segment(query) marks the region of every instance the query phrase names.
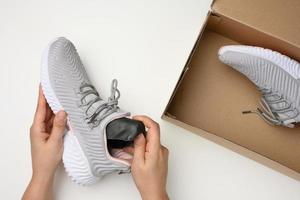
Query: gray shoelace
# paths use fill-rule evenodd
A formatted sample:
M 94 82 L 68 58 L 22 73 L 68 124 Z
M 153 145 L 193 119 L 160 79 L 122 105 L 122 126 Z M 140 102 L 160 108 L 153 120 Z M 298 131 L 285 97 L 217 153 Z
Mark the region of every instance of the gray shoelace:
M 90 124 L 91 128 L 97 127 L 103 119 L 115 112 L 119 109 L 117 105 L 118 105 L 118 100 L 120 97 L 120 92 L 117 88 L 118 81 L 115 78 L 112 82 L 111 87 L 111 96 L 109 97 L 107 102 L 101 102 L 102 100 L 93 85 L 86 83 L 82 83 L 79 89 L 79 94 L 82 95 L 81 99 L 80 103 L 81 102 L 80 106 L 82 107 L 86 107 L 85 109 L 86 119 L 88 124 Z M 90 114 L 88 114 L 88 112 L 94 104 L 99 102 L 100 102 L 102 103 Z M 95 97 L 88 101 L 84 103 L 83 102 L 85 98 L 90 95 L 95 95 Z
M 281 125 L 286 126 L 293 129 L 295 120 L 294 120 L 299 114 L 298 110 L 292 107 L 291 103 L 290 103 L 281 95 L 268 89 L 258 89 L 260 90 L 262 94 L 262 99 L 261 97 L 260 103 L 262 110 L 259 108 L 255 109 L 257 110 L 244 111 L 241 113 L 246 114 L 253 113 L 257 114 L 264 120 L 268 123 L 274 125 Z M 288 112 L 292 113 L 292 115 L 284 117 L 279 117 L 279 114 L 289 113 Z M 275 108 L 275 106 L 269 106 L 271 105 L 275 105 L 281 104 L 285 105 L 279 108 Z

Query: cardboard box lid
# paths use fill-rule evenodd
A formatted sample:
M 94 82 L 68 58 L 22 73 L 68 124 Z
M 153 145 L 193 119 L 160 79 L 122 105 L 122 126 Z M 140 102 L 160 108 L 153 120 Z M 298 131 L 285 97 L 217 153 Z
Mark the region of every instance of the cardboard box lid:
M 298 0 L 251 0 L 215 0 L 212 6 L 212 12 L 220 14 L 233 19 L 263 32 L 292 44 L 297 47 L 300 47 L 300 25 L 299 21 L 300 17 L 300 1 Z

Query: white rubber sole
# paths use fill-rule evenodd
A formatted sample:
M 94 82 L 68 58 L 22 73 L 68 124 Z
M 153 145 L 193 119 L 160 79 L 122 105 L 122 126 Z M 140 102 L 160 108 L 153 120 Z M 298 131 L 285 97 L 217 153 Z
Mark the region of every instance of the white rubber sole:
M 63 163 L 66 171 L 71 180 L 76 183 L 80 185 L 89 185 L 94 183 L 100 179 L 100 177 L 97 177 L 92 174 L 87 158 L 86 158 L 82 149 L 77 139 L 72 130 L 68 130 L 64 137 L 64 142 Z M 42 89 L 48 104 L 52 110 L 55 114 L 59 111 L 64 109 L 57 98 L 53 89 L 51 86 L 48 71 L 48 55 L 50 46 L 58 39 L 54 39 L 47 47 L 44 51 L 42 56 L 41 73 L 41 83 Z
M 221 55 L 228 51 L 231 51 L 239 53 L 243 53 L 258 57 L 264 59 L 268 60 L 272 62 L 280 67 L 290 74 L 293 78 L 298 79 L 300 78 L 300 64 L 296 61 L 278 52 L 260 47 L 243 45 L 229 45 L 221 47 L 218 54 Z

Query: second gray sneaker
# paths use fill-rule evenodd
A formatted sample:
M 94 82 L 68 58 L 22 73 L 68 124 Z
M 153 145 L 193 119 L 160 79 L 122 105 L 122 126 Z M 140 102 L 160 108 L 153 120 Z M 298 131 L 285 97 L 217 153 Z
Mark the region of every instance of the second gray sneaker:
M 262 117 L 267 123 L 286 126 L 291 128 L 294 127 L 294 123 L 300 122 L 300 84 L 299 80 L 300 76 L 300 64 L 296 61 L 275 51 L 258 47 L 239 45 L 231 45 L 220 48 L 218 55 L 221 61 L 243 74 L 255 84 L 262 93 L 261 104 L 261 109 L 259 108 L 256 110 L 243 112 L 246 113 L 256 113 Z

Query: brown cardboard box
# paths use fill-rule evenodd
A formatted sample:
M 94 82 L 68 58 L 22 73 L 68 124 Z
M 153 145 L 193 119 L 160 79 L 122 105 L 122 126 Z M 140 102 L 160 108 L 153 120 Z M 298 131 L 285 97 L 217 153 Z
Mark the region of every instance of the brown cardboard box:
M 181 77 L 166 109 L 163 118 L 243 154 L 282 172 L 294 178 L 300 179 L 300 123 L 293 129 L 277 126 L 270 126 L 255 114 L 243 115 L 241 111 L 255 109 L 258 105 L 260 94 L 253 83 L 244 76 L 219 61 L 217 55 L 218 50 L 221 46 L 231 44 L 242 44 L 265 47 L 278 51 L 300 61 L 300 0 L 290 0 L 286 1 L 278 0 L 216 0 L 213 4 L 206 24 L 203 28 L 193 51 L 184 69 Z

